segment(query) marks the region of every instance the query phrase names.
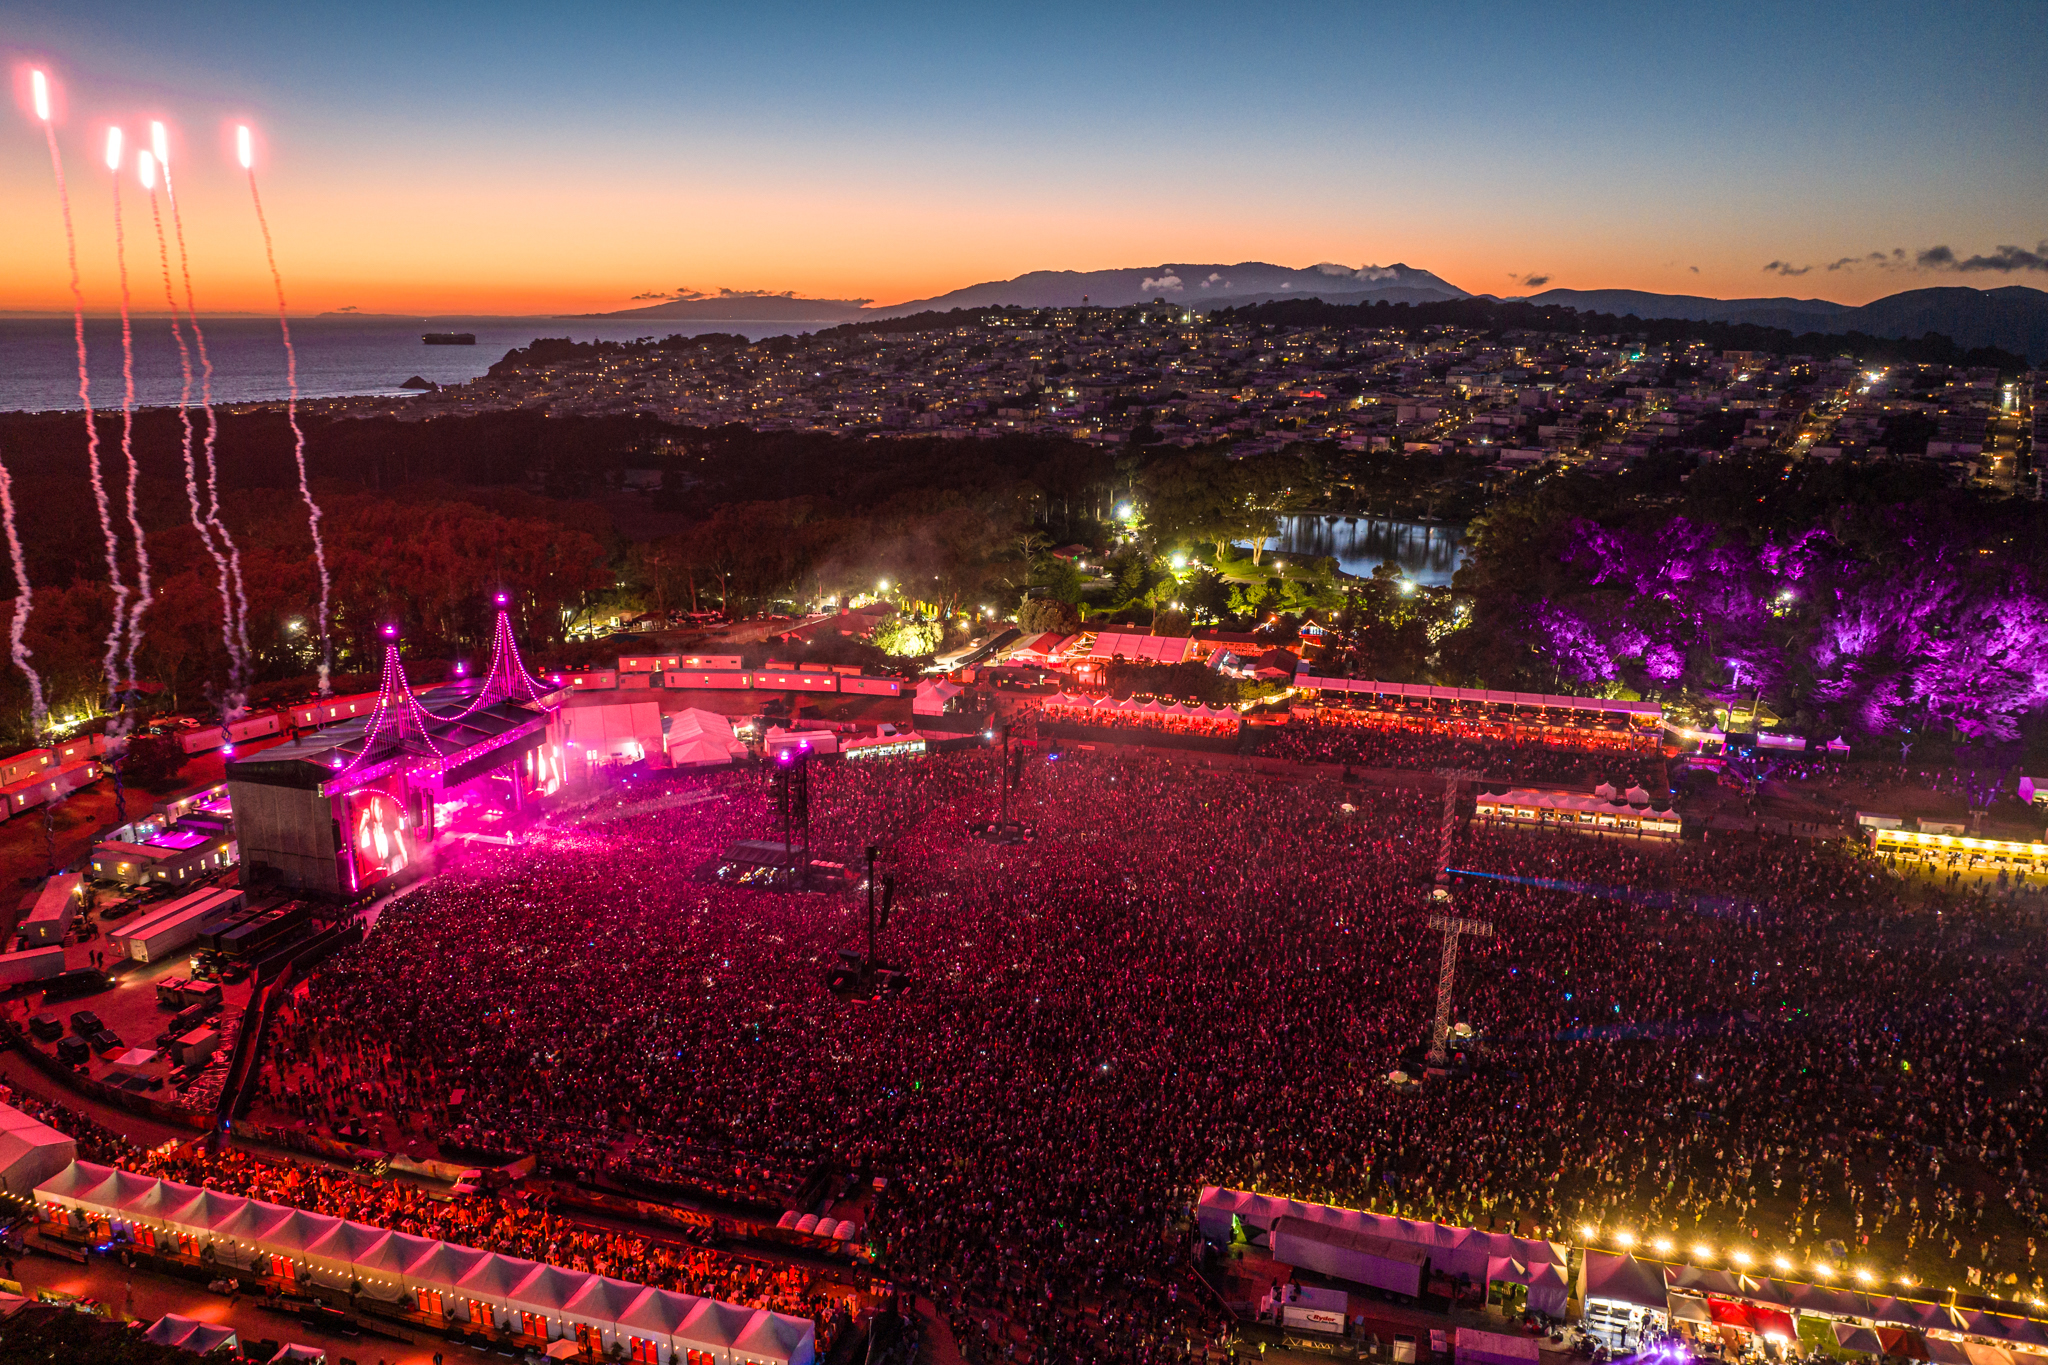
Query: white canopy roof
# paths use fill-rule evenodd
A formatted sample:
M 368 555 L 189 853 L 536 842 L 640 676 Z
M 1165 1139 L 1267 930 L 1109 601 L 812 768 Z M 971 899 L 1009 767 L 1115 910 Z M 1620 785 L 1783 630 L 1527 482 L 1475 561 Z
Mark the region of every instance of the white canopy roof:
M 808 1320 L 763 1310 L 756 1313 L 735 1344 L 736 1353 L 749 1361 L 766 1362 L 770 1365 L 807 1365 L 813 1350 L 814 1324 Z
M 713 1299 L 704 1299 L 672 1336 L 678 1349 L 708 1350 L 717 1353 L 727 1353 L 750 1323 L 755 1310 Z
M 551 1265 L 519 1262 L 534 1267 L 505 1297 L 509 1306 L 526 1311 L 545 1314 L 559 1314 L 566 1306 L 594 1277 L 586 1273 L 569 1270 Z
M 487 1253 L 463 1276 L 456 1288 L 463 1295 L 509 1307 L 513 1305 L 511 1295 L 539 1268 L 537 1263 L 519 1258 L 506 1257 L 495 1253 Z
M 722 765 L 746 754 L 746 748 L 736 737 L 729 719 L 713 712 L 692 708 L 670 715 L 666 743 L 671 762 L 684 766 Z
M 452 1294 L 462 1294 L 461 1283 L 473 1270 L 488 1258 L 489 1254 L 473 1248 L 444 1242 L 434 1242 L 426 1253 L 406 1269 L 404 1278 L 415 1287 L 440 1290 Z
M 642 1290 L 637 1298 L 617 1314 L 614 1320 L 622 1331 L 664 1339 L 673 1336 L 702 1301 L 699 1297 L 651 1287 Z

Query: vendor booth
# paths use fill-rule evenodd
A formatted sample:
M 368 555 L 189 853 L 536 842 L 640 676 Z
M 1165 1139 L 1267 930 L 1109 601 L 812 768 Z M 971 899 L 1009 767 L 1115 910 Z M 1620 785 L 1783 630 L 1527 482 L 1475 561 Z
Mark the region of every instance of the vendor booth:
M 1668 1323 L 1669 1305 L 1664 1279 L 1658 1268 L 1625 1253 L 1587 1252 L 1582 1273 L 1583 1327 L 1616 1351 L 1641 1343 L 1645 1332 L 1663 1331 Z

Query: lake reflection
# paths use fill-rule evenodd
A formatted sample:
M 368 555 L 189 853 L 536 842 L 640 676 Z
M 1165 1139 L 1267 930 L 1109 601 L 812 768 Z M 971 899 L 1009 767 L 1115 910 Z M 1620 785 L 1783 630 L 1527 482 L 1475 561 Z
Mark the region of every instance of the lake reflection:
M 1341 516 L 1300 515 L 1280 518 L 1278 536 L 1269 546 L 1266 554 L 1287 557 L 1334 556 L 1344 573 L 1368 577 L 1379 564 L 1391 561 L 1418 584 L 1446 587 L 1465 554 L 1462 527 L 1361 517 L 1352 522 Z

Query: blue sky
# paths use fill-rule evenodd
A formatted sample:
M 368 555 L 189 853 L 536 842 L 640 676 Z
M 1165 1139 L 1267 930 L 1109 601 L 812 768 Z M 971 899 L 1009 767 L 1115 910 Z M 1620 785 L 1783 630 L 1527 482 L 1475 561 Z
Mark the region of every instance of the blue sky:
M 2044 283 L 2044 277 L 1825 268 L 1838 258 L 1945 244 L 1964 256 L 2048 237 L 2048 153 L 2041 141 L 2048 42 L 2041 6 L 1111 6 L 537 5 L 61 5 L 11 0 L 0 14 L 0 58 L 46 64 L 61 82 L 65 156 L 82 164 L 107 121 L 166 116 L 180 129 L 200 258 L 223 301 L 253 287 L 233 175 L 213 175 L 226 123 L 248 117 L 262 130 L 264 189 L 307 306 L 600 306 L 652 287 L 765 288 L 892 301 L 1029 270 L 1251 259 L 1420 264 L 1470 289 L 1518 293 L 1532 274 L 1558 285 L 1865 299 L 1926 283 Z M 41 306 L 57 279 L 47 157 L 27 120 L 0 138 L 0 225 L 25 253 L 0 306 Z M 97 243 L 98 217 L 81 213 L 83 240 Z

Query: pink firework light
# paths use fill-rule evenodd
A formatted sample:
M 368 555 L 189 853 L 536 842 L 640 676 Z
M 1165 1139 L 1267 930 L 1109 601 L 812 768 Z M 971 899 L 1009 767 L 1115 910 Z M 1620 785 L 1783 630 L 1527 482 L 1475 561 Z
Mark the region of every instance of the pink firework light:
M 299 392 L 296 374 L 296 353 L 289 325 L 286 297 L 267 219 L 259 193 L 254 167 L 253 133 L 247 125 L 236 126 L 236 156 L 246 175 L 277 300 L 281 336 L 286 360 L 287 416 L 294 443 L 294 456 L 301 497 L 306 507 L 321 591 L 317 620 L 321 655 L 318 671 L 320 696 L 331 695 L 330 679 L 332 658 L 330 632 L 331 581 L 321 531 L 322 511 L 311 493 L 305 457 L 305 438 L 296 414 Z
M 165 201 L 170 210 L 185 298 L 185 314 L 200 364 L 200 402 L 206 421 L 206 433 L 202 449 L 207 495 L 206 518 L 227 561 L 232 592 L 232 628 L 235 641 L 230 649 L 231 683 L 223 714 L 239 714 L 243 708 L 247 678 L 248 643 L 246 621 L 248 610 L 237 545 L 221 518 L 216 454 L 219 423 L 211 398 L 212 367 L 203 328 L 199 322 L 181 211 L 173 183 L 166 125 L 160 121 L 151 122 L 151 141 L 163 181 Z
M 42 123 L 56 185 L 66 243 L 69 285 L 72 298 L 78 391 L 85 422 L 87 466 L 104 543 L 111 588 L 114 596 L 114 621 L 107 638 L 103 669 L 110 708 L 117 704 L 118 683 L 116 663 L 126 611 L 127 590 L 120 567 L 119 548 L 99 459 L 99 437 L 91 396 L 88 357 L 83 320 L 83 298 L 78 262 L 76 236 L 60 150 L 50 115 L 49 81 L 43 71 L 32 72 L 32 92 L 38 118 Z
M 125 253 L 125 231 L 122 207 L 120 171 L 124 160 L 122 129 L 115 127 L 108 130 L 106 163 L 112 176 L 115 247 L 119 288 L 124 387 L 121 450 L 127 467 L 126 512 L 135 558 L 136 581 L 134 598 L 125 623 L 116 619 L 116 632 L 125 632 L 126 645 L 119 671 L 124 681 L 131 683 L 135 675 L 135 659 L 142 637 L 142 623 L 152 592 L 151 569 L 138 509 L 139 470 L 133 451 L 135 392 L 130 288 Z M 127 733 L 123 722 L 120 733 Z

